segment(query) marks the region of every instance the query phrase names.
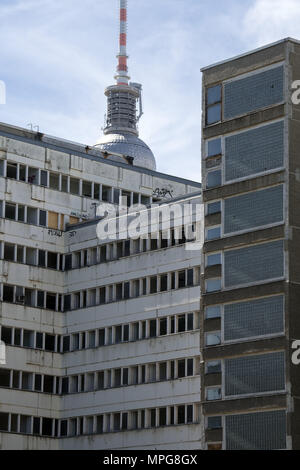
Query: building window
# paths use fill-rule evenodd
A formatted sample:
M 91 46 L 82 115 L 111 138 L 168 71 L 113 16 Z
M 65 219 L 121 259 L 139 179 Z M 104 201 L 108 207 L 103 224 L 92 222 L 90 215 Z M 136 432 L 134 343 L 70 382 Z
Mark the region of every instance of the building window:
M 221 211 L 221 201 L 215 201 L 217 202 L 208 203 L 207 206 L 207 215 L 211 215 L 213 214 L 220 213 Z
M 205 370 L 206 374 L 222 373 L 221 372 L 221 362 L 220 360 L 216 360 L 214 361 L 210 361 L 206 362 Z
M 221 186 L 222 185 L 222 181 L 221 170 L 215 170 L 207 173 L 206 180 L 206 188 L 208 189 Z
M 222 108 L 221 104 L 222 98 L 222 85 L 220 84 L 215 86 L 207 88 L 206 93 L 206 124 L 208 125 L 216 123 L 221 121 L 221 114 Z
M 211 140 L 207 142 L 207 157 L 210 157 L 220 155 L 222 154 L 222 149 L 221 138 L 219 138 L 217 139 Z
M 220 318 L 221 316 L 221 305 L 212 305 L 214 306 L 209 306 L 205 308 L 205 319 Z
M 221 290 L 222 286 L 222 284 L 221 279 L 210 279 L 205 281 L 206 287 L 206 291 L 207 293 L 214 292 Z
M 221 331 L 217 332 L 206 333 L 206 340 L 205 342 L 206 346 L 213 346 L 221 344 Z
M 218 429 L 222 428 L 222 417 L 220 416 L 211 416 L 207 418 L 207 429 Z
M 205 236 L 206 241 L 210 241 L 215 239 L 219 239 L 221 236 L 221 227 L 219 226 L 220 227 L 215 227 L 207 229 L 206 234 L 206 238 Z
M 208 255 L 207 255 L 206 259 L 206 263 L 207 267 L 211 266 L 220 265 L 222 264 L 221 255 L 221 253 L 214 253 L 216 254 Z
M 221 387 L 212 387 L 206 389 L 206 400 L 208 401 L 215 400 L 219 400 L 222 398 Z

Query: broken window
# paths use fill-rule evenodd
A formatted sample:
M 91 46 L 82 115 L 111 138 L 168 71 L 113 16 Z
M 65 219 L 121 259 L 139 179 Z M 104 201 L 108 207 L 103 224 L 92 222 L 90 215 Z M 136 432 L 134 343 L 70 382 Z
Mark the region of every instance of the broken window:
M 14 261 L 15 259 L 15 245 L 7 243 L 5 243 L 4 246 L 4 260 L 10 261 Z
M 164 318 L 160 319 L 160 335 L 166 335 L 167 333 L 167 318 Z
M 10 385 L 10 370 L 2 369 L 0 369 L 0 387 L 7 387 L 7 389 Z
M 31 265 L 36 265 L 36 249 L 27 247 L 26 250 L 26 264 Z
M 40 183 L 41 186 L 48 186 L 48 172 L 44 170 L 41 170 L 40 177 L 41 178 Z
M 124 299 L 129 299 L 130 295 L 130 284 L 129 282 L 125 282 L 124 285 Z
M 61 182 L 61 191 L 66 192 L 68 192 L 68 176 L 66 176 L 62 175 Z
M 100 329 L 98 333 L 99 333 L 99 346 L 103 346 L 105 343 L 105 329 Z
M 157 293 L 157 277 L 155 276 L 156 277 L 151 277 L 150 280 L 150 294 Z
M 37 391 L 41 391 L 42 389 L 42 375 L 38 374 L 35 374 L 34 385 L 34 390 Z
M 26 166 L 20 164 L 19 167 L 19 180 L 25 182 L 26 180 Z
M 39 225 L 45 227 L 47 226 L 47 215 L 46 211 L 42 210 L 40 210 L 39 213 Z
M 92 197 L 92 183 L 87 181 L 83 181 L 82 184 L 82 195 L 86 197 Z
M 190 331 L 194 329 L 194 315 L 193 313 L 189 313 L 188 315 L 187 313 L 187 330 Z
M 160 276 L 160 290 L 161 292 L 166 291 L 167 291 L 168 287 L 168 276 L 167 274 Z
M 41 267 L 46 267 L 46 252 L 43 250 L 39 250 L 38 253 L 38 265 Z
M 102 200 L 108 202 L 112 201 L 111 200 L 111 194 L 112 188 L 103 185 L 102 188 Z
M 178 378 L 186 377 L 185 376 L 185 359 L 181 360 L 178 360 Z
M 31 418 L 32 417 L 28 416 L 21 415 L 20 420 L 20 432 L 26 434 L 32 433 L 31 432 Z
M 34 307 L 35 305 L 35 291 L 32 289 L 25 288 L 25 297 L 24 302 L 25 300 L 25 305 Z
M 100 198 L 100 185 L 95 183 L 94 184 L 94 199 L 95 199 L 99 200 Z
M 18 204 L 18 209 L 17 220 L 20 222 L 25 222 L 25 207 L 21 205 Z
M 28 167 L 28 182 L 31 184 L 35 184 L 35 185 L 39 184 L 39 169 L 30 167 Z
M 150 320 L 150 337 L 156 337 L 157 334 L 156 329 L 156 320 Z
M 79 195 L 79 187 L 80 189 L 79 181 L 81 180 L 74 178 L 71 177 L 70 180 L 70 193 L 72 194 Z
M 36 335 L 36 348 L 39 349 L 43 349 L 43 333 L 37 332 Z
M 165 408 L 160 408 L 159 411 L 159 426 L 165 426 L 167 422 L 167 409 Z
M 193 364 L 193 359 L 188 359 L 187 362 L 187 374 L 185 375 L 190 376 L 194 375 Z
M 185 422 L 185 407 L 183 404 L 182 406 L 178 406 L 178 424 L 184 424 Z
M 14 287 L 9 285 L 4 285 L 3 288 L 3 301 L 6 302 L 13 302 L 14 298 Z
M 123 341 L 129 341 L 129 325 L 123 325 Z
M 54 377 L 52 376 L 45 375 L 44 378 L 44 393 L 53 393 Z
M 37 296 L 37 306 L 40 308 L 44 308 L 45 294 L 45 292 L 43 291 L 38 291 Z
M 46 308 L 51 310 L 55 310 L 56 308 L 56 294 L 52 294 L 48 293 L 46 295 Z
M 38 417 L 34 417 L 33 420 L 33 434 L 35 435 L 39 435 L 40 433 L 40 418 Z
M 45 350 L 48 351 L 54 352 L 55 350 L 55 335 L 47 334 L 45 336 Z
M 1 340 L 7 345 L 11 345 L 12 343 L 12 328 L 2 326 L 1 331 Z
M 117 387 L 121 386 L 121 369 L 115 369 L 115 377 L 114 386 Z
M 185 330 L 185 315 L 179 315 L 178 318 L 178 332 L 184 332 Z
M 165 361 L 164 363 L 160 363 L 159 366 L 159 379 L 162 380 L 166 380 L 167 378 L 167 364 Z
M 49 183 L 49 187 L 52 189 L 59 190 L 59 174 L 53 173 L 51 171 L 50 176 Z
M 7 203 L 5 205 L 5 218 L 12 220 L 16 220 L 16 206 L 15 204 Z
M 63 339 L 63 352 L 67 352 L 70 351 L 70 336 L 64 336 Z
M 180 271 L 178 274 L 178 288 L 182 288 L 185 287 L 185 271 Z
M 32 383 L 33 375 L 32 373 L 22 372 L 22 387 L 21 385 L 22 390 L 32 390 Z
M 57 269 L 57 253 L 52 252 L 48 252 L 48 258 L 47 267 L 53 269 Z
M 30 224 L 37 225 L 37 209 L 35 208 L 27 207 L 27 222 Z
M 23 263 L 24 261 L 24 247 L 20 246 L 17 246 L 17 262 L 19 263 Z
M 23 333 L 23 347 L 33 348 L 34 346 L 34 332 L 29 330 L 24 330 Z
M 17 179 L 17 165 L 18 164 L 14 163 L 7 162 L 7 173 L 6 175 L 8 178 Z
M 42 418 L 42 435 L 47 436 L 52 436 L 52 421 L 54 421 L 50 418 Z

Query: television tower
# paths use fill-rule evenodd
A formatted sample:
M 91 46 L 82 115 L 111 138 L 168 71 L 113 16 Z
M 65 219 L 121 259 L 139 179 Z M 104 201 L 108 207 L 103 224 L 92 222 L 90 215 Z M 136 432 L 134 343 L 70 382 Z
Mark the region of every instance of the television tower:
M 105 94 L 107 98 L 107 112 L 103 131 L 104 135 L 96 145 L 96 147 L 107 153 L 112 152 L 118 153 L 131 158 L 129 159 L 134 165 L 156 170 L 156 164 L 154 156 L 151 150 L 142 140 L 138 138 L 139 133 L 137 125 L 143 113 L 142 104 L 142 84 L 130 82 L 130 76 L 128 75 L 127 34 L 127 0 L 119 0 L 119 17 L 120 25 L 118 63 L 115 78 L 116 84 L 110 86 L 105 89 Z M 111 156 L 110 159 L 116 159 Z

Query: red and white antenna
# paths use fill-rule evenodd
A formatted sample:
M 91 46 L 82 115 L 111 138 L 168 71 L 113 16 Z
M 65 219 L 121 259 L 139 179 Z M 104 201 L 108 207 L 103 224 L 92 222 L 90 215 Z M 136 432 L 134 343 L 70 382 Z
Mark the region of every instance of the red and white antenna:
M 120 0 L 120 25 L 119 48 L 118 61 L 117 74 L 115 77 L 118 85 L 128 85 L 130 77 L 129 78 L 128 73 L 127 58 L 128 60 L 127 51 L 127 0 Z

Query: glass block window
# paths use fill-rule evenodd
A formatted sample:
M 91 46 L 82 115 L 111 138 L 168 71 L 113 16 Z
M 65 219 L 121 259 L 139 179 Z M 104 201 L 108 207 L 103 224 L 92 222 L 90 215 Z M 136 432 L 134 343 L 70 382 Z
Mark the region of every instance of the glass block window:
M 281 222 L 283 219 L 283 185 L 278 186 L 229 198 L 224 201 L 224 209 L 225 213 L 224 220 L 224 234 L 231 233 L 236 231 L 247 230 L 252 228 Z
M 275 296 L 273 297 L 258 299 L 250 301 L 224 305 L 224 341 L 229 341 L 269 335 L 279 333 L 284 331 L 284 296 Z
M 285 357 L 284 352 L 278 352 L 260 355 L 256 355 L 225 360 L 225 396 L 233 396 L 273 391 L 281 391 L 285 389 L 285 366 L 284 368 Z
M 258 128 L 229 136 L 225 140 L 225 180 L 228 181 L 261 173 L 278 168 L 283 167 L 284 143 L 284 122 L 280 121 L 275 123 L 262 126 Z
M 283 66 L 280 66 L 243 78 L 232 81 L 224 85 L 224 116 L 226 120 L 265 107 L 270 106 L 283 101 L 284 75 L 284 70 Z
M 277 450 L 286 448 L 286 413 L 283 409 L 277 411 L 263 412 L 225 416 L 226 440 L 226 450 Z
M 221 305 L 212 305 L 214 306 L 209 306 L 205 308 L 205 319 L 220 318 L 221 316 Z
M 250 283 L 280 278 L 284 276 L 284 249 L 283 240 L 257 245 L 225 252 L 224 254 L 225 278 L 224 282 L 226 288 L 242 285 Z
M 216 139 L 208 141 L 207 146 L 207 157 L 216 156 L 221 154 L 222 152 L 221 138 L 217 138 L 219 139 Z

